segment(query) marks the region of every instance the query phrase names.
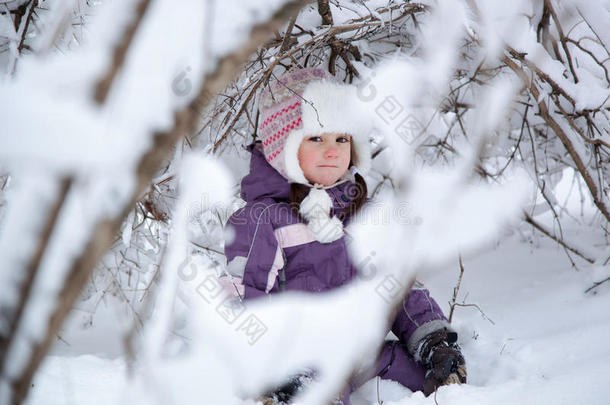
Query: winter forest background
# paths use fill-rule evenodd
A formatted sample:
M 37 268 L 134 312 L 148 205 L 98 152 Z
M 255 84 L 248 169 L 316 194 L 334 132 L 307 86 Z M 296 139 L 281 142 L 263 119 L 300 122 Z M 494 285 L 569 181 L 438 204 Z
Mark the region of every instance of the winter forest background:
M 444 404 L 502 403 L 607 404 L 610 346 L 610 257 L 608 222 L 610 218 L 610 0 L 433 1 L 361 0 L 301 1 L 129 0 L 0 0 L 0 404 L 63 404 L 254 404 L 257 395 L 303 365 L 316 364 L 324 376 L 301 397 L 302 404 L 326 404 L 381 341 L 380 327 L 415 275 L 428 286 L 459 332 L 469 369 L 469 385 L 444 387 L 428 399 L 388 381 L 372 380 L 352 396 L 353 403 Z M 256 139 L 258 93 L 273 79 L 291 67 L 324 66 L 339 79 L 359 86 L 359 97 L 375 123 L 373 169 L 366 178 L 373 201 L 351 233 L 350 249 L 363 274 L 350 288 L 320 297 L 287 294 L 271 303 L 248 304 L 237 313 L 227 312 L 215 291 L 216 276 L 225 271 L 223 223 L 240 206 L 239 181 L 248 169 L 248 153 L 242 148 Z M 291 343 L 295 333 L 302 337 L 299 348 Z

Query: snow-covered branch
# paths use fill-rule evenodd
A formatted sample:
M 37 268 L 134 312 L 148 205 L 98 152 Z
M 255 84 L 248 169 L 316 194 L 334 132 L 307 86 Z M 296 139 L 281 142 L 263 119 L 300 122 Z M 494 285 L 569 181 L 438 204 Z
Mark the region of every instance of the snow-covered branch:
M 53 252 L 45 252 L 45 256 L 64 255 L 60 262 L 48 263 L 42 269 L 31 272 L 33 280 L 27 279 L 14 283 L 15 298 L 27 308 L 13 312 L 10 302 L 3 300 L 3 314 L 10 313 L 15 332 L 9 334 L 10 340 L 3 343 L 2 382 L 0 388 L 3 398 L 11 398 L 12 403 L 20 403 L 27 393 L 32 378 L 65 318 L 102 255 L 111 244 L 123 221 L 143 192 L 162 163 L 170 154 L 177 141 L 194 129 L 201 109 L 206 106 L 202 99 L 210 92 L 217 93 L 229 83 L 249 55 L 302 6 L 300 0 L 278 5 L 277 10 L 267 8 L 259 10 L 259 20 L 253 19 L 248 22 L 252 27 L 247 38 L 224 49 L 214 49 L 217 60 L 207 60 L 213 69 L 205 72 L 201 60 L 197 62 L 201 76 L 195 83 L 200 83 L 198 92 L 190 103 L 181 106 L 177 101 L 157 99 L 167 109 L 161 117 L 170 116 L 177 106 L 173 124 L 166 130 L 153 129 L 154 135 L 146 147 L 130 150 L 129 142 L 123 143 L 130 161 L 121 176 L 135 180 L 112 184 L 105 180 L 92 180 L 102 194 L 121 191 L 114 208 L 106 212 L 102 204 L 92 210 L 93 218 L 78 242 L 73 244 L 69 254 L 65 251 L 68 242 L 56 220 L 57 212 L 63 212 L 59 224 L 78 213 L 64 203 L 41 215 L 50 217 L 50 228 L 44 232 L 42 240 L 47 240 L 52 234 Z M 128 28 L 123 38 L 112 38 L 108 41 L 101 40 L 85 49 L 66 67 L 67 71 L 78 69 L 87 58 L 103 59 L 104 53 L 113 49 L 112 43 L 118 40 L 121 44 L 116 49 L 109 72 L 101 81 L 96 79 L 95 71 L 79 79 L 89 83 L 74 89 L 78 94 L 71 95 L 87 99 L 89 86 L 98 82 L 96 100 L 107 109 L 117 108 L 116 96 L 108 99 L 109 89 L 116 95 L 130 90 L 129 79 L 143 86 L 153 76 L 135 80 L 133 65 L 149 63 L 147 54 L 141 52 L 165 32 L 167 41 L 173 38 L 201 50 L 201 22 L 204 9 L 194 2 L 178 6 L 168 2 L 155 2 L 155 9 L 143 18 L 146 2 L 140 4 L 132 24 L 126 19 L 108 20 L 113 14 L 127 16 L 131 15 L 130 5 L 109 5 L 97 22 L 98 36 L 110 20 L 119 34 L 121 24 Z M 164 25 L 168 6 L 173 11 L 169 14 L 181 19 L 181 31 L 167 34 L 168 25 L 158 30 L 158 34 L 133 42 L 134 35 L 157 25 Z M 143 141 L 149 135 L 150 129 L 159 128 L 160 121 L 147 114 L 126 117 L 131 120 L 141 119 L 140 127 L 132 127 Z M 173 67 L 167 63 L 152 87 L 153 92 L 170 88 Z M 19 225 L 19 212 L 15 210 L 8 213 L 9 217 L 3 233 L 3 252 L 8 253 L 10 229 Z M 16 89 L 38 76 L 53 72 L 56 67 L 50 62 L 44 72 L 25 75 L 14 85 Z M 81 123 L 84 134 L 104 116 L 94 111 L 87 111 L 90 121 Z M 74 161 L 58 162 L 61 171 L 74 171 Z M 77 198 L 84 188 L 80 184 L 71 190 L 68 200 Z M 39 313 L 40 296 L 46 296 L 46 311 Z M 33 131 L 24 135 L 34 140 L 38 133 L 29 128 L 20 127 L 21 131 Z M 122 62 L 127 53 L 134 55 L 130 64 L 126 66 Z M 33 332 L 30 325 L 34 322 L 42 326 L 37 332 Z M 6 152 L 19 149 L 19 145 L 7 145 Z M 117 85 L 115 79 L 120 69 L 123 78 Z M 173 57 L 184 58 L 180 47 Z M 104 165 L 113 163 L 101 159 L 100 163 Z M 13 122 L 18 123 L 18 117 L 12 117 Z M 17 267 L 11 267 L 11 272 L 15 272 Z M 188 34 L 195 36 L 190 40 Z M 25 297 L 18 292 L 26 293 Z

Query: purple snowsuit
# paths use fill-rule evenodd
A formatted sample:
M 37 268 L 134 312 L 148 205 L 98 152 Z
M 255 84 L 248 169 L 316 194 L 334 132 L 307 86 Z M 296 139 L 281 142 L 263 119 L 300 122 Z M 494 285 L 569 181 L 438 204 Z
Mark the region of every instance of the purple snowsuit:
M 306 230 L 306 226 L 291 209 L 288 203 L 290 186 L 286 179 L 267 163 L 257 144 L 252 144 L 247 148 L 251 152 L 250 173 L 241 181 L 241 197 L 248 203 L 232 215 L 226 226 L 232 230 L 233 241 L 224 248 L 228 264 L 227 269 L 239 286 L 238 291 L 243 298 L 249 299 L 288 290 L 315 292 L 331 290 L 348 282 L 356 276 L 357 270 L 350 261 L 344 237 L 329 243 L 323 244 L 313 239 Z M 413 353 L 420 339 L 430 333 L 448 325 L 442 311 L 426 289 L 412 289 L 393 323 L 391 329 L 400 341 L 387 341 L 383 346 L 374 371 L 371 369 L 370 377 L 378 376 L 396 381 L 414 391 L 422 390 L 425 372 L 421 365 L 414 360 Z M 332 215 L 338 215 L 351 201 L 350 187 L 356 186 L 348 181 L 327 190 L 333 201 Z M 344 403 L 349 404 L 349 393 L 344 392 Z M 359 387 L 351 386 L 349 392 Z

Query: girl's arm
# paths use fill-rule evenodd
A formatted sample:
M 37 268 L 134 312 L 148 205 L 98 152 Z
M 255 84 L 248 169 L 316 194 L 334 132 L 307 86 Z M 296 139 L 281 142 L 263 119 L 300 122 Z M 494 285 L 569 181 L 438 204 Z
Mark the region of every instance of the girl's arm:
M 422 284 L 416 283 L 403 303 L 403 308 L 399 310 L 392 326 L 392 331 L 407 347 L 411 354 L 415 353 L 419 344 L 422 339 L 431 333 L 444 328 L 449 330 L 453 330 L 447 320 L 439 306 L 431 296 L 428 290 L 424 288 Z
M 248 299 L 266 295 L 279 290 L 278 281 L 278 271 L 284 267 L 283 252 L 274 233 L 274 229 L 271 220 L 271 212 L 273 205 L 259 206 L 246 205 L 231 216 L 225 228 L 225 254 L 227 258 L 227 271 L 230 275 L 230 281 L 234 286 L 234 290 L 239 293 L 239 297 Z
M 466 364 L 457 341 L 458 336 L 447 321 L 436 301 L 431 298 L 428 290 L 424 289 L 421 284 L 416 283 L 416 287 L 412 290 L 403 303 L 402 311 L 399 311 L 393 325 L 392 330 L 406 346 L 408 351 L 414 358 L 426 370 L 424 382 L 424 393 L 427 397 L 440 386 L 455 383 L 467 383 L 467 377 Z

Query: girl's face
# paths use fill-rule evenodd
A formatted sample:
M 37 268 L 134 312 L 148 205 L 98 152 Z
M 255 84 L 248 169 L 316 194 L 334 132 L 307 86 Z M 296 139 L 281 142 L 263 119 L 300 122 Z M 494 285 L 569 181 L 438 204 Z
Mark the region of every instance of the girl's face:
M 349 135 L 334 133 L 327 133 L 317 136 L 306 136 L 299 147 L 298 156 L 300 166 L 303 171 L 306 178 L 312 183 L 327 186 L 334 184 L 337 180 L 341 178 L 348 168 L 351 157 L 351 138 Z

